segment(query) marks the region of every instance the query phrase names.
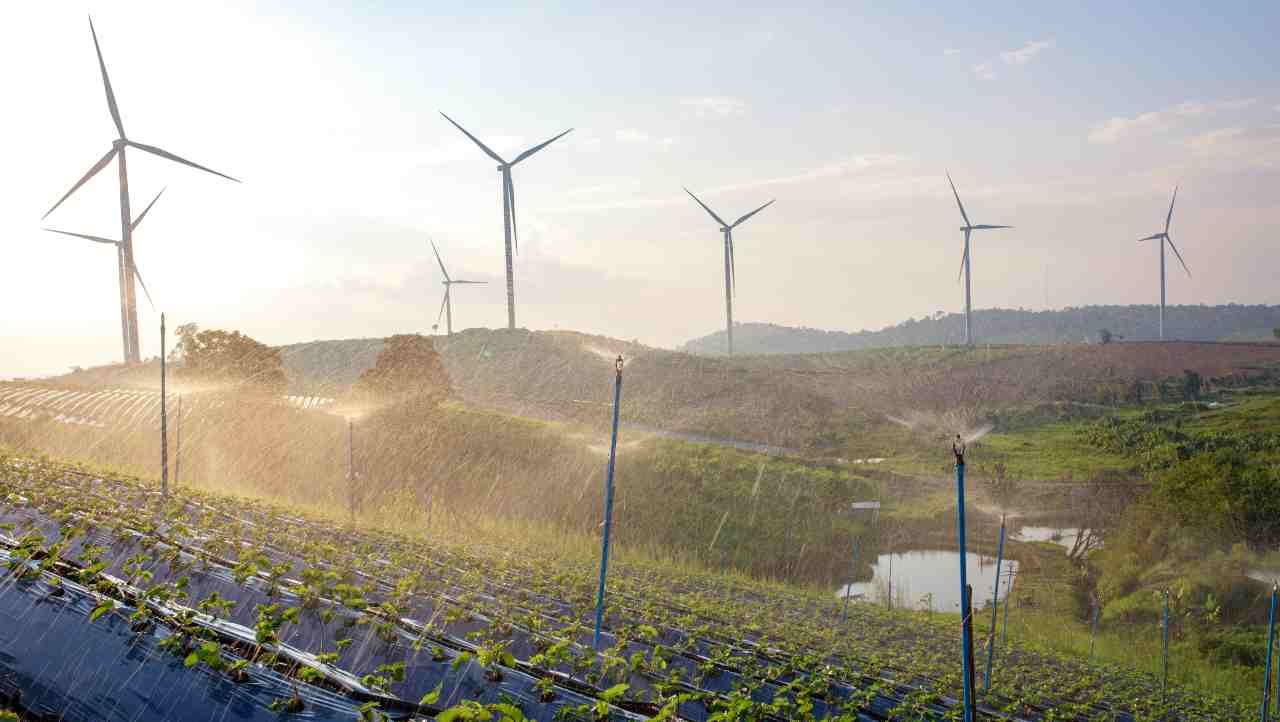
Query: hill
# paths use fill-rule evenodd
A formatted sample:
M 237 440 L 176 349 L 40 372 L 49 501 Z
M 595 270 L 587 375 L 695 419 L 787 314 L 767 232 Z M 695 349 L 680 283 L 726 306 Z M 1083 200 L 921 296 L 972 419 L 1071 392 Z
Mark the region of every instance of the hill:
M 1118 338 L 1136 341 L 1157 340 L 1158 307 L 1150 305 L 1090 306 L 1050 311 L 991 309 L 974 311 L 973 330 L 984 344 L 1051 344 L 1097 342 L 1101 329 L 1107 329 Z M 880 330 L 851 333 L 759 323 L 735 324 L 735 350 L 744 354 L 825 353 L 865 348 L 951 344 L 963 342 L 964 314 L 940 314 L 905 321 Z M 1211 306 L 1166 306 L 1166 338 L 1188 341 L 1274 341 L 1273 329 L 1280 328 L 1280 305 L 1227 305 Z M 686 342 L 680 349 L 695 354 L 725 354 L 726 346 L 724 330 Z

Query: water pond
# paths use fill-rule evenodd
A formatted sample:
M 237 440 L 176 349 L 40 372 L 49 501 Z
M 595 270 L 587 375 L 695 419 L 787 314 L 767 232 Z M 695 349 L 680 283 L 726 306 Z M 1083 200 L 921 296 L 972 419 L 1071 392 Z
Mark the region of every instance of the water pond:
M 905 606 L 915 609 L 954 612 L 958 612 L 960 600 L 959 581 L 959 555 L 957 551 L 933 550 L 916 550 L 880 555 L 873 565 L 873 577 L 871 581 L 856 582 L 840 587 L 836 596 L 843 598 L 847 593 L 855 599 L 885 603 L 890 597 L 895 607 Z M 974 588 L 974 606 L 979 609 L 989 604 L 992 597 L 996 573 L 994 556 L 966 553 L 968 583 Z M 1005 559 L 1001 573 L 1001 599 L 1008 589 L 1007 573 L 1012 567 L 1016 576 L 1017 561 Z

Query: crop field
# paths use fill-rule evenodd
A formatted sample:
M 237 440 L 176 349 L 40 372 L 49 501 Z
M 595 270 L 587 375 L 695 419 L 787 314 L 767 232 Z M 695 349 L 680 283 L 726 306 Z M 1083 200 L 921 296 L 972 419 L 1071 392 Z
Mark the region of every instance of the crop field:
M 0 689 L 27 712 L 70 720 L 162 718 L 181 708 L 184 719 L 278 719 L 281 713 L 312 719 L 691 719 L 959 719 L 958 619 L 853 602 L 845 619 L 840 602 L 829 595 L 629 558 L 611 567 L 604 637 L 598 654 L 590 646 L 596 560 L 590 548 L 534 542 L 481 525 L 394 532 L 350 526 L 257 502 L 186 489 L 162 499 L 153 483 L 21 457 L 0 457 L 0 546 L 7 568 L 0 586 Z M 1165 692 L 1152 676 L 1023 647 L 1016 640 L 998 649 L 992 691 L 982 700 L 982 717 L 1013 719 L 1244 719 L 1253 712 L 1238 702 L 1171 685 Z

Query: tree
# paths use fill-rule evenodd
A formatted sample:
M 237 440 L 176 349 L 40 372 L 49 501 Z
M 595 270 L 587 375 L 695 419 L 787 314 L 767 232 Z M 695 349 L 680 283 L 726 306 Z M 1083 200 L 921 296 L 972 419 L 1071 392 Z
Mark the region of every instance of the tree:
M 193 339 L 199 331 L 198 324 L 191 322 L 176 327 L 174 334 L 178 341 L 174 346 L 169 355 L 169 361 L 181 361 L 185 356 L 185 350 L 195 342 L 188 339 Z
M 1112 343 L 1113 337 L 1112 332 L 1106 328 L 1102 328 L 1098 333 L 1100 343 L 1104 345 Z
M 242 389 L 282 394 L 287 384 L 279 351 L 238 332 L 212 329 L 197 332 L 193 323 L 179 327 L 184 364 L 178 373 L 181 377 L 214 384 L 230 384 Z
M 1273 335 L 1278 339 L 1280 339 L 1280 327 L 1277 327 L 1273 328 Z
M 383 350 L 379 353 L 374 366 L 363 372 L 352 389 L 352 394 L 362 400 L 375 400 L 382 401 L 411 398 L 437 405 L 451 393 L 450 381 L 441 359 L 430 338 L 419 334 L 403 334 L 387 337 Z

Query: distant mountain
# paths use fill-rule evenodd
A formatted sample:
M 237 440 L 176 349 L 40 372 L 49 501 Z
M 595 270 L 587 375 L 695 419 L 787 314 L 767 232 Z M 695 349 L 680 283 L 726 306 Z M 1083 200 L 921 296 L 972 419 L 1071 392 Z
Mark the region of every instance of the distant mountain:
M 1003 309 L 976 310 L 973 319 L 974 334 L 980 342 L 996 344 L 1049 344 L 1097 342 L 1102 328 L 1111 332 L 1116 340 L 1157 340 L 1158 307 L 1151 305 L 1113 305 L 1038 311 Z M 961 343 L 964 335 L 964 314 L 953 313 L 910 319 L 885 329 L 852 333 L 758 323 L 741 323 L 734 326 L 735 352 L 745 354 L 825 353 L 879 347 L 916 346 Z M 1280 305 L 1166 306 L 1165 338 L 1188 341 L 1274 341 L 1273 329 L 1280 327 Z M 693 354 L 724 354 L 727 348 L 724 330 L 686 342 L 680 349 Z

